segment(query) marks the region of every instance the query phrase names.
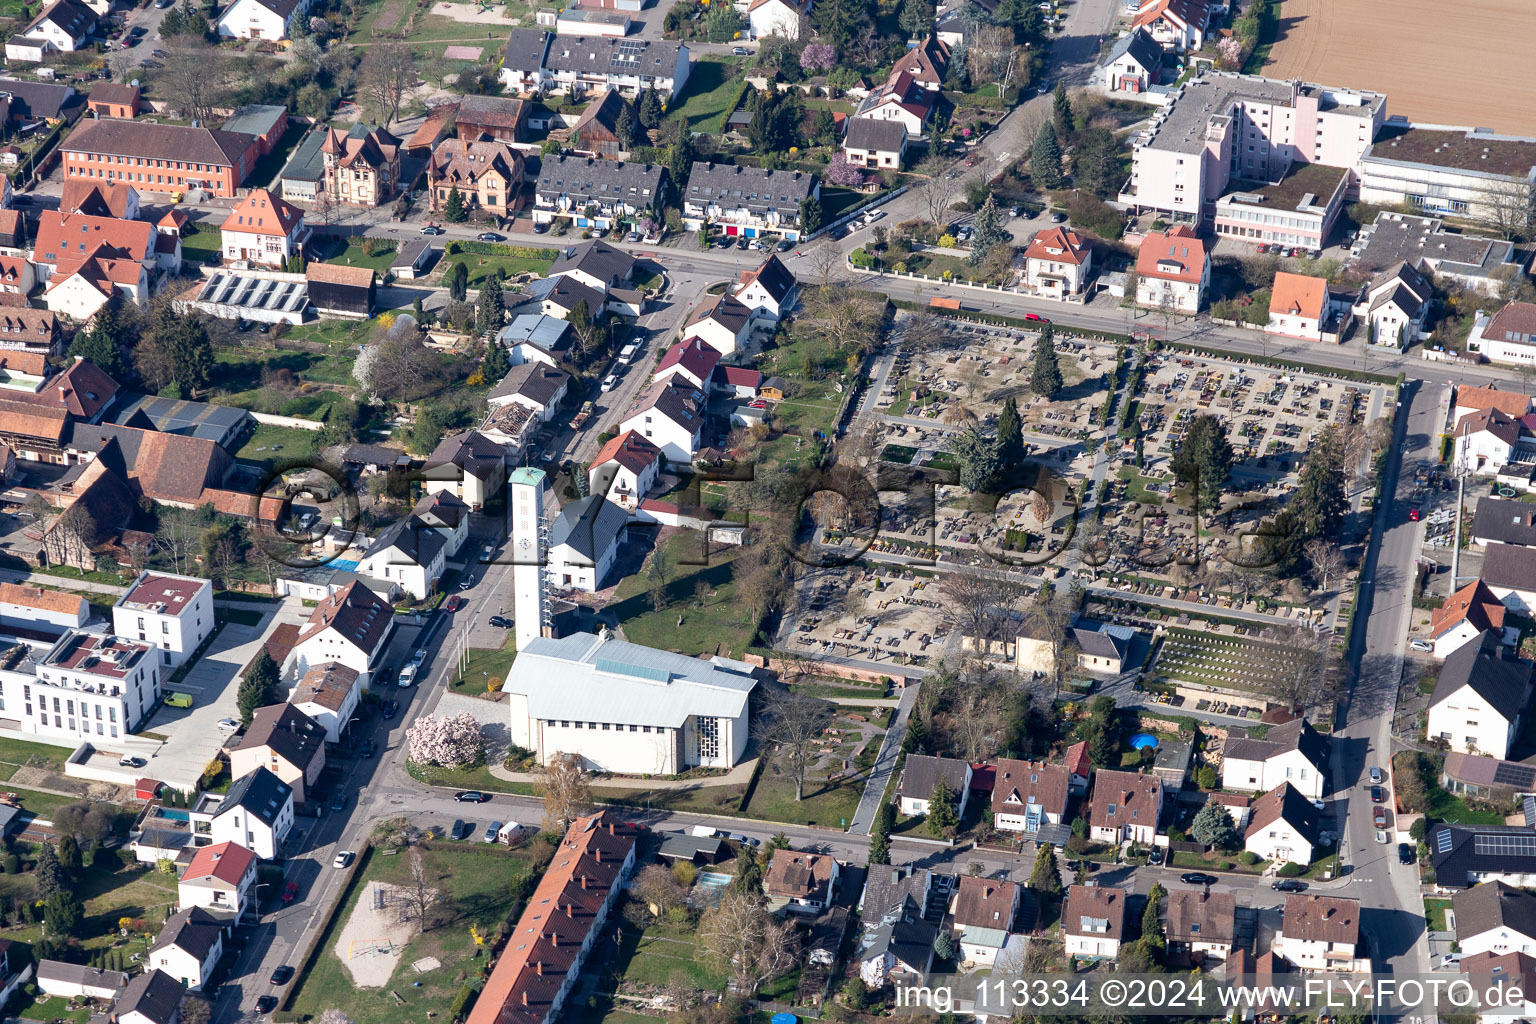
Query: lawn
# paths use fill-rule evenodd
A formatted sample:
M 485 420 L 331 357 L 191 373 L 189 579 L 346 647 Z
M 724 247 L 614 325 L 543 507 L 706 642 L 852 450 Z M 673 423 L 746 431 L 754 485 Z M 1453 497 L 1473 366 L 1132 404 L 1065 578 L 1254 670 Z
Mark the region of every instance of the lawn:
M 1140 475 L 1133 467 L 1125 466 L 1118 471 L 1118 478 L 1127 481 L 1125 493 L 1126 498 L 1131 501 L 1144 504 L 1161 505 L 1165 496 L 1148 490 L 1146 484 L 1153 482 L 1150 478 Z
M 433 14 L 420 17 L 406 42 L 415 43 L 438 41 L 470 41 L 483 40 L 487 53 L 482 53 L 482 58 L 496 59 L 499 44 L 498 33 L 504 37 L 506 30 L 496 25 L 476 22 L 462 22 L 440 15 Z M 409 17 L 409 11 L 402 17 Z
M 303 389 L 306 383 L 349 384 L 356 351 L 347 346 L 337 345 L 330 351 L 320 353 L 236 348 L 217 349 L 213 383 L 219 403 L 321 421 L 332 404 L 349 396 L 330 389 Z M 292 374 L 292 383 L 283 383 L 263 401 L 263 380 L 267 372 Z
M 124 943 L 118 931 L 120 918 L 143 919 L 148 930 L 154 930 L 177 901 L 176 877 L 162 874 L 149 865 L 123 866 L 112 851 L 108 851 L 99 857 L 92 866 L 81 868 L 73 888 L 84 904 L 85 912 L 78 933 L 83 950 L 89 955 Z M 0 876 L 0 897 L 13 903 L 35 899 L 35 877 L 29 869 L 20 874 Z M 6 929 L 5 937 L 14 941 L 33 943 L 40 937 L 41 924 L 24 925 L 17 919 Z M 18 842 L 16 851 L 25 863 L 35 864 L 37 846 Z M 134 945 L 143 940 L 133 935 L 127 942 Z
M 269 463 L 279 459 L 304 457 L 313 454 L 318 446 L 321 433 L 300 428 L 263 424 L 258 424 L 250 437 L 236 454 L 237 459 L 258 463 Z
M 692 131 L 719 135 L 734 102 L 740 93 L 742 84 L 739 74 L 745 59 L 711 56 L 702 56 L 696 61 L 687 81 L 683 94 L 668 112 L 670 117 L 681 114 Z
M 501 649 L 490 649 L 470 648 L 467 652 L 467 657 L 463 671 L 450 686 L 455 692 L 479 694 L 486 692 L 488 681 L 495 680 L 505 682 L 516 655 L 515 634 L 509 629 L 505 634 L 505 643 Z
M 873 197 L 852 189 L 823 186 L 821 193 L 824 223 L 831 223 L 863 202 L 870 201 Z
M 781 822 L 816 825 L 832 828 L 846 828 L 857 808 L 865 786 L 862 778 L 832 783 L 807 780 L 804 799 L 796 802 L 794 782 L 786 776 L 773 776 L 766 771 L 760 777 L 744 813 L 748 817 Z
M 7 1005 L 7 1018 L 36 1021 L 69 1021 L 75 1024 L 86 1024 L 93 1012 L 90 1008 L 67 1010 L 68 1000 L 61 996 L 48 996 L 35 988 L 31 982 L 18 991 L 14 1001 Z M 25 993 L 29 990 L 34 993 L 29 998 Z
M 31 766 L 58 772 L 63 772 L 67 749 L 44 743 L 36 743 L 0 737 L 0 778 L 9 779 L 20 766 Z
M 1430 784 L 1429 788 L 1428 803 L 1425 814 L 1432 820 L 1449 824 L 1478 825 L 1490 825 L 1503 824 L 1505 817 L 1498 812 L 1489 810 L 1475 810 L 1460 798 L 1437 785 Z
M 1446 912 L 1452 907 L 1452 900 L 1444 898 L 1432 898 L 1426 897 L 1423 901 L 1426 924 L 1429 931 L 1436 931 L 1443 932 L 1448 930 L 1447 925 Z
M 1187 681 L 1247 692 L 1263 692 L 1276 666 L 1283 664 L 1285 649 L 1276 645 L 1253 641 L 1238 637 L 1170 627 L 1155 664 L 1155 672 L 1158 679 Z
M 709 566 L 684 564 L 688 559 L 698 560 L 701 540 L 691 532 L 672 535 L 663 545 L 673 572 L 666 586 L 666 602 L 660 611 L 652 611 L 647 573 L 643 570 L 622 579 L 607 610 L 616 616 L 630 642 L 665 650 L 677 650 L 689 655 L 709 653 L 739 658 L 751 643 L 757 624 L 742 603 L 736 599 L 736 586 L 731 580 L 731 561 L 736 551 L 711 553 Z M 697 595 L 701 583 L 707 589 L 701 603 Z
M 396 255 L 396 243 L 388 240 L 369 240 L 372 255 L 365 252 L 363 241 L 353 238 L 346 247 L 324 261 L 331 264 L 367 267 L 382 275 L 389 269 Z
M 183 260 L 198 262 L 206 262 L 212 256 L 222 252 L 222 230 L 205 223 L 199 223 L 197 233 L 182 236 Z
M 295 983 L 285 1009 L 314 1016 L 330 1008 L 343 1007 L 352 1018 L 372 1024 L 406 1024 L 423 1020 L 426 1013 L 440 1011 L 451 1002 L 463 976 L 479 974 L 480 966 L 469 930 L 472 923 L 483 936 L 493 936 L 500 925 L 516 913 L 547 861 L 548 847 L 537 845 L 511 850 L 499 845 L 426 843 L 421 846 L 431 883 L 445 894 L 444 919 L 431 930 L 416 936 L 409 944 L 389 984 L 380 988 L 357 988 L 334 948 L 350 912 L 375 881 L 401 885 L 409 883 L 411 857 L 407 855 L 384 856 L 375 850 L 368 850 L 350 895 L 331 920 L 314 963 Z M 437 957 L 442 966 L 418 975 L 410 964 L 427 956 Z
M 692 930 L 655 920 L 642 931 L 625 922 L 617 932 L 617 951 L 609 962 L 608 969 L 598 983 L 599 990 L 605 994 L 613 992 L 621 979 L 635 985 L 664 987 L 673 975 L 679 973 L 687 976 L 696 987 L 713 992 L 723 992 L 727 980 L 696 960 L 697 945 Z
M 547 274 L 554 260 L 549 259 L 515 256 L 490 256 L 474 253 L 457 253 L 443 261 L 444 274 L 448 272 L 452 263 L 461 262 L 466 264 L 469 288 L 476 288 L 499 268 L 505 278 L 524 273 Z
M 6 791 L 14 793 L 18 796 L 22 808 L 42 818 L 48 818 L 61 807 L 67 804 L 80 802 L 82 798 L 41 791 L 8 786 Z

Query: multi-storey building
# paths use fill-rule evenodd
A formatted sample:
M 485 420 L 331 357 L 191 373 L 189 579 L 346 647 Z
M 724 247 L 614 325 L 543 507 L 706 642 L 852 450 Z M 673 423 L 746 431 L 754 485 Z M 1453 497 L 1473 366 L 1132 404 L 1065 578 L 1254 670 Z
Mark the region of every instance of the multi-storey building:
M 683 217 L 687 227 L 693 231 L 707 224 L 717 227 L 726 235 L 754 237 L 772 232 L 791 240 L 799 239 L 801 231 L 801 205 L 806 199 L 820 198 L 820 183 L 818 177 L 802 171 L 771 170 L 701 161 L 695 161 L 683 195 Z
M 622 221 L 634 222 L 654 215 L 665 197 L 667 170 L 660 165 L 562 155 L 550 155 L 543 160 L 535 190 L 535 205 L 532 213 L 535 223 L 550 223 L 557 219 L 568 219 L 577 228 L 607 229 Z
M 213 587 L 211 580 L 146 571 L 141 573 L 133 585 L 113 607 L 113 624 L 117 633 L 160 648 L 160 662 L 168 670 L 183 663 L 211 633 L 215 625 L 212 598 Z
M 71 629 L 41 655 L 23 645 L 15 645 L 0 658 L 0 698 L 6 702 L 8 713 L 18 718 L 22 730 L 60 741 L 117 739 L 136 730 L 161 701 L 160 664 L 149 645 L 106 634 Z
M 1412 127 L 1395 122 L 1389 124 L 1359 160 L 1359 191 L 1362 202 L 1390 206 L 1408 206 L 1428 213 L 1480 220 L 1516 232 L 1530 225 L 1536 213 L 1536 138 L 1501 135 L 1477 128 Z
M 401 164 L 401 142 L 383 129 L 375 129 L 359 139 L 330 128 L 321 147 L 325 188 L 334 200 L 348 205 L 376 207 L 393 198 L 399 179 Z
M 432 212 L 440 212 L 445 208 L 452 190 L 458 189 L 465 209 L 482 209 L 501 216 L 510 215 L 517 207 L 523 183 L 524 163 L 522 155 L 505 143 L 494 141 L 473 141 L 462 137 L 443 141 L 435 147 L 427 164 L 428 192 Z

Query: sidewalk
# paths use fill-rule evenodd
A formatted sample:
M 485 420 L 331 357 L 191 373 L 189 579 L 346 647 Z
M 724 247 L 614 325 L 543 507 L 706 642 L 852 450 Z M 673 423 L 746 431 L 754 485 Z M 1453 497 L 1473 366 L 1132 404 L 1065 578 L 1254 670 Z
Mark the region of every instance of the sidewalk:
M 724 775 L 684 780 L 614 777 L 594 780 L 595 788 L 610 789 L 647 790 L 663 789 L 683 790 L 748 784 L 758 763 L 755 758 L 737 765 Z M 530 784 L 538 784 L 542 778 L 539 774 L 513 771 L 499 765 L 491 765 L 488 770 L 493 777 L 505 781 Z

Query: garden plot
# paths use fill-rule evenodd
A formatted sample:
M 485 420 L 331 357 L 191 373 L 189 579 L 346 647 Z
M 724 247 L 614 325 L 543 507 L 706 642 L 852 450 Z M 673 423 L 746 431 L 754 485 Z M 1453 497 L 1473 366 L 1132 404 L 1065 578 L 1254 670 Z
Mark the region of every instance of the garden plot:
M 1261 642 L 1220 630 L 1202 632 L 1174 627 L 1167 630 L 1153 669 L 1156 678 L 1170 682 L 1184 682 L 1257 694 L 1269 691 L 1279 680 L 1278 668 L 1288 660 L 1288 648 L 1276 643 Z

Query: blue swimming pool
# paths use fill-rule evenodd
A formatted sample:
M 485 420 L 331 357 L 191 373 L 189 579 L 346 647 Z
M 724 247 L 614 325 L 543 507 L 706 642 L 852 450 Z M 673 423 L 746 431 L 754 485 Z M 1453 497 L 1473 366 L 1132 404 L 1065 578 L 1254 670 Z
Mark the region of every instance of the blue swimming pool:
M 1159 745 L 1159 741 L 1156 736 L 1144 732 L 1132 735 L 1129 739 L 1129 742 L 1134 749 L 1155 748 Z
M 355 571 L 360 562 L 356 560 L 336 560 L 327 564 L 337 569 L 344 571 Z

